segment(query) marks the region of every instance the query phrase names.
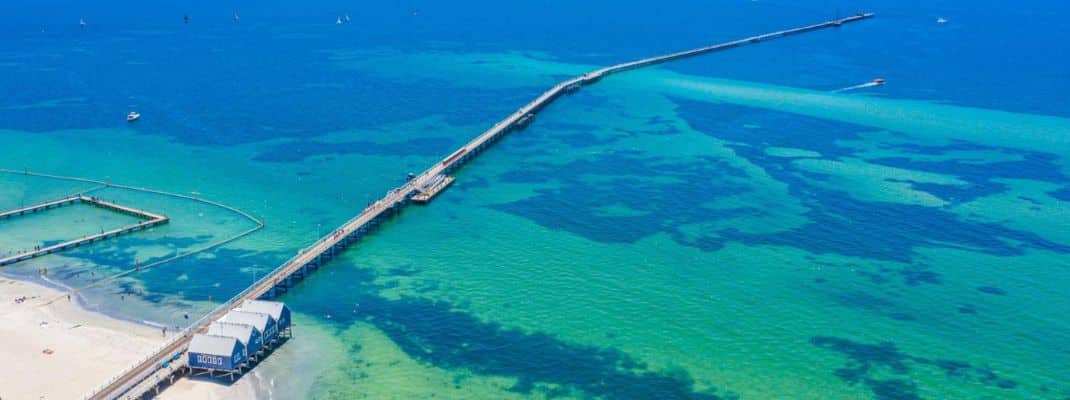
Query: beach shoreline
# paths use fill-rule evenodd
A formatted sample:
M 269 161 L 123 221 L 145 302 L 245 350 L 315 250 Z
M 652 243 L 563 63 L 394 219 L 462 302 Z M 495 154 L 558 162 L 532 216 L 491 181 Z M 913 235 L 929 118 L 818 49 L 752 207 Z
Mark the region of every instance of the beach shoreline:
M 188 376 L 176 380 L 174 384 L 162 390 L 155 398 L 161 400 L 179 400 L 188 399 L 211 400 L 236 400 L 271 399 L 271 394 L 262 392 L 260 380 L 254 373 L 250 372 L 243 375 L 234 382 L 228 382 L 224 380 L 201 377 L 192 378 Z
M 74 299 L 49 301 L 63 296 L 64 291 L 57 289 L 54 282 L 39 282 L 0 276 L 0 321 L 0 352 L 5 360 L 0 366 L 0 398 L 64 399 L 81 397 L 158 346 L 165 338 L 160 329 L 130 321 L 116 318 L 90 310 Z

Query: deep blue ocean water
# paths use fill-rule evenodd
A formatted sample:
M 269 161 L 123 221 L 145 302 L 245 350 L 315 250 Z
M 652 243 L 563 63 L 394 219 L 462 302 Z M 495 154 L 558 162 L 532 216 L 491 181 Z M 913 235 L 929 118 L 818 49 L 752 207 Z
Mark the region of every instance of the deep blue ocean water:
M 862 10 L 879 10 L 880 17 L 843 35 L 820 34 L 807 39 L 811 45 L 797 46 L 789 40 L 665 66 L 686 73 L 808 87 L 833 89 L 879 77 L 911 84 L 886 86 L 880 94 L 1063 116 L 1070 107 L 1062 94 L 1070 83 L 1060 61 L 1070 57 L 1061 42 L 1070 33 L 1060 19 L 1067 6 L 1056 2 L 1036 8 L 1001 2 L 779 2 L 775 1 L 681 2 L 670 7 L 642 2 L 554 2 L 536 7 L 495 2 L 385 4 L 328 2 L 312 5 L 287 2 L 216 4 L 114 2 L 104 5 L 57 1 L 38 2 L 12 1 L 0 6 L 8 19 L 0 29 L 7 38 L 0 49 L 27 62 L 5 69 L 3 105 L 20 105 L 42 99 L 91 98 L 81 111 L 57 120 L 46 110 L 4 110 L 2 117 L 13 128 L 40 130 L 115 124 L 107 112 L 133 104 L 172 127 L 178 140 L 196 143 L 227 144 L 276 137 L 262 130 L 241 129 L 230 115 L 239 112 L 286 135 L 305 136 L 359 124 L 380 124 L 439 112 L 470 121 L 487 121 L 500 115 L 500 110 L 463 106 L 466 99 L 480 94 L 454 95 L 455 102 L 436 101 L 441 88 L 432 84 L 405 87 L 404 103 L 376 101 L 393 89 L 354 74 L 324 69 L 324 51 L 341 47 L 375 48 L 408 51 L 442 47 L 462 51 L 536 50 L 565 61 L 600 65 L 809 22 Z M 344 34 L 335 31 L 334 17 L 348 12 L 355 20 Z M 942 15 L 955 22 L 934 32 L 933 21 Z M 516 101 L 540 88 L 532 87 L 504 99 Z M 239 25 L 229 19 L 236 10 L 243 17 Z M 86 18 L 89 29 L 78 29 L 78 18 Z M 300 101 L 301 110 L 291 109 L 289 100 Z M 289 33 L 317 35 L 314 41 Z M 190 25 L 182 25 L 182 15 L 191 15 Z M 197 96 L 174 96 L 195 89 Z
M 267 221 L 265 231 L 204 255 L 154 268 L 86 293 L 90 307 L 125 318 L 181 324 L 230 296 L 397 184 L 407 171 L 420 171 L 556 82 L 590 68 L 809 23 L 865 10 L 879 13 L 871 21 L 691 59 L 608 80 L 550 106 L 529 129 L 511 136 L 459 173 L 458 183 L 430 206 L 406 212 L 281 298 L 299 313 L 299 336 L 243 379 L 270 398 L 540 398 L 674 399 L 783 398 L 829 399 L 1060 398 L 1070 396 L 1065 287 L 1070 205 L 1068 30 L 1063 2 L 1025 5 L 991 1 L 758 1 L 608 2 L 315 2 L 2 2 L 0 11 L 0 166 L 98 178 L 183 193 L 193 192 L 249 210 Z M 221 210 L 107 188 L 104 195 L 173 216 L 169 226 L 4 271 L 29 278 L 43 265 L 63 284 L 81 286 L 140 261 L 157 259 L 248 229 L 248 223 Z M 3 176 L 0 209 L 48 199 L 79 188 L 40 179 Z M 883 86 L 836 97 L 822 93 L 878 78 L 889 80 Z M 122 119 L 131 109 L 146 116 L 134 125 Z M 0 234 L 25 237 L 18 227 L 0 225 Z

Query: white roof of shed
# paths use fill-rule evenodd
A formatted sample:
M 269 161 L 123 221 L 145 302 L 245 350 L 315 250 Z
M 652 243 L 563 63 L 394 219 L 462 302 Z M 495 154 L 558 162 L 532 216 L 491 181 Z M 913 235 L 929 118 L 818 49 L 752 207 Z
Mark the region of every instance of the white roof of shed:
M 211 335 L 230 337 L 237 339 L 244 344 L 248 345 L 252 337 L 254 329 L 257 329 L 251 325 L 217 321 L 209 325 L 208 334 Z
M 268 314 L 236 310 L 232 310 L 219 320 L 221 321 L 248 325 L 255 327 L 263 333 L 266 329 L 270 317 Z
M 285 307 L 285 303 L 271 301 L 259 300 L 245 300 L 240 307 L 239 310 L 246 311 L 264 313 L 268 314 L 277 320 L 280 319 L 282 312 Z
M 200 334 L 195 334 L 192 339 L 189 346 L 188 351 L 192 353 L 206 354 L 231 357 L 237 339 L 230 337 Z

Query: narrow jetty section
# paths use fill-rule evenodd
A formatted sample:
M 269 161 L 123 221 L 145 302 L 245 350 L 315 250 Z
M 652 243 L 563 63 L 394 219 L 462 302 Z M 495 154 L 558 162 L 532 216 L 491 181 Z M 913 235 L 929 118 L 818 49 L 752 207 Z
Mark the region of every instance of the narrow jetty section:
M 300 280 L 339 254 L 346 248 L 377 228 L 386 220 L 399 212 L 419 195 L 429 195 L 428 200 L 447 186 L 446 177 L 511 131 L 522 128 L 532 122 L 537 113 L 562 95 L 574 92 L 611 74 L 711 52 L 826 28 L 833 28 L 872 17 L 873 13 L 862 13 L 850 17 L 832 20 L 817 24 L 760 35 L 729 42 L 616 65 L 598 70 L 561 82 L 548 90 L 420 174 L 412 177 L 403 185 L 391 190 L 356 216 L 302 250 L 271 272 L 190 326 L 180 335 L 165 343 L 143 360 L 123 371 L 86 396 L 91 399 L 139 398 L 152 395 L 160 383 L 174 379 L 174 374 L 186 373 L 190 368 L 161 367 L 162 363 L 189 349 L 192 337 L 207 333 L 211 324 L 248 300 L 273 298 L 286 291 Z M 220 348 L 224 348 L 226 343 L 221 342 Z
M 5 266 L 65 250 L 128 233 L 147 229 L 168 222 L 170 218 L 166 216 L 109 202 L 93 197 L 81 194 L 1 213 L 0 219 L 8 219 L 19 216 L 36 213 L 53 208 L 73 204 L 82 203 L 143 219 L 142 222 L 116 229 L 106 231 L 76 239 L 3 258 L 0 258 L 0 266 Z

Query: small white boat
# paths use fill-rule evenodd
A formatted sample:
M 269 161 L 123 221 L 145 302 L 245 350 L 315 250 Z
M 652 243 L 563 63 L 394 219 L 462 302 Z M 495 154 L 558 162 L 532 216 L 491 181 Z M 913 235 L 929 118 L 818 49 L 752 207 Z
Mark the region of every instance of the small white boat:
M 86 27 L 87 25 L 86 21 L 84 19 L 80 19 L 79 23 L 80 27 Z
M 341 25 L 343 22 L 341 18 L 342 17 L 338 17 L 336 20 L 336 24 L 339 25 Z
M 946 19 L 941 17 L 936 20 L 936 23 L 941 24 L 945 24 L 949 21 Z
M 127 116 L 127 121 L 129 122 L 133 122 L 138 120 L 142 116 L 137 112 L 133 112 L 132 110 Z
M 236 11 L 233 15 L 233 20 L 236 22 L 240 22 L 240 17 Z
M 351 20 L 349 15 L 347 13 L 344 17 L 344 22 L 347 23 L 351 21 L 349 20 Z

